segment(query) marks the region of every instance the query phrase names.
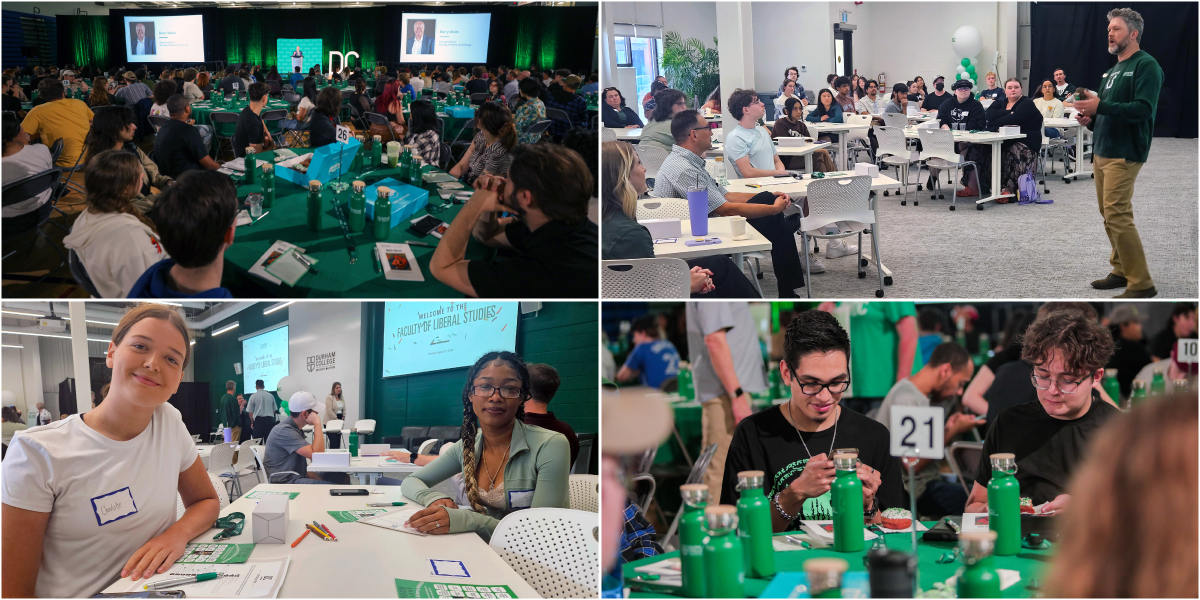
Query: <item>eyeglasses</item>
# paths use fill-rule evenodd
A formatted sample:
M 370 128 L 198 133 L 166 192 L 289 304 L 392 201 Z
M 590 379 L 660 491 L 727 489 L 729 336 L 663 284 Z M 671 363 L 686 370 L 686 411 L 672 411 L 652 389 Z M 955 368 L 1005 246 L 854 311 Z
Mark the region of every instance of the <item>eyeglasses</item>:
M 519 387 L 511 386 L 499 387 L 499 388 L 489 385 L 474 385 L 471 391 L 472 395 L 484 398 L 490 398 L 494 393 L 498 391 L 501 398 L 508 399 L 513 399 L 520 398 L 523 390 Z
M 1088 379 L 1094 377 L 1094 375 L 1090 375 L 1078 381 L 1073 381 L 1062 379 L 1056 381 L 1050 378 L 1043 377 L 1033 374 L 1031 378 L 1033 385 L 1040 390 L 1049 390 L 1052 386 L 1056 386 L 1060 393 L 1069 394 L 1076 392 L 1080 385 Z
M 802 393 L 808 396 L 815 396 L 821 393 L 822 389 L 828 389 L 831 394 L 838 394 L 843 393 L 849 388 L 851 381 L 848 379 L 824 384 L 817 382 L 806 382 L 800 383 L 799 378 L 791 365 L 786 365 L 793 378 L 799 385 Z

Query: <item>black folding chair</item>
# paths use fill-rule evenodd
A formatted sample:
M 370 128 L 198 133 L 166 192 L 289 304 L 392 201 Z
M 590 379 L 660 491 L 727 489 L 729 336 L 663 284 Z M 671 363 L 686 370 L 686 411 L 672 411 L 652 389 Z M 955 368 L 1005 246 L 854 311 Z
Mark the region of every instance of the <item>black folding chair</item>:
M 101 296 L 91 279 L 77 254 L 73 249 L 68 249 L 68 263 L 71 274 L 77 283 L 87 291 L 90 296 L 94 298 L 100 298 Z
M 282 146 L 282 139 L 284 132 L 281 126 L 281 122 L 287 117 L 287 111 L 284 109 L 275 109 L 262 112 L 261 117 L 268 130 L 272 136 L 277 145 Z
M 64 145 L 64 138 L 58 138 L 49 148 L 52 160 L 51 159 L 52 164 L 55 164 L 61 155 Z
M 471 104 L 476 105 L 480 105 L 484 103 L 488 95 L 487 93 L 474 93 L 476 94 L 471 94 L 470 98 Z
M 549 128 L 553 121 L 547 119 L 533 123 L 522 133 L 522 135 L 531 134 L 536 134 L 540 136 L 542 134 Z
M 566 112 L 560 109 L 552 108 L 546 108 L 546 118 L 552 121 L 566 121 L 569 129 L 575 128 Z
M 52 197 L 34 211 L 14 217 L 6 217 L 2 219 L 3 241 L 8 242 L 22 237 L 30 233 L 35 233 L 46 241 L 59 254 L 61 261 L 56 267 L 32 282 L 41 282 L 58 268 L 67 264 L 67 257 L 63 250 L 50 239 L 41 228 L 45 223 L 50 222 L 65 232 L 69 232 L 63 225 L 49 221 L 53 206 L 55 185 L 59 182 L 62 172 L 61 168 L 54 168 L 2 185 L 2 206 L 8 207 L 30 199 L 49 191 Z M 15 250 L 2 257 L 5 261 L 16 252 Z M 34 247 L 34 243 L 25 247 L 31 251 Z M 6 274 L 4 278 L 13 278 Z
M 444 142 L 440 143 L 439 158 L 437 166 L 440 169 L 448 172 L 451 166 L 452 156 L 451 147 Z
M 216 157 L 220 157 L 222 142 L 227 140 L 230 149 L 236 158 L 236 151 L 233 147 L 232 138 L 236 131 L 236 126 L 240 113 L 219 111 L 210 114 L 210 119 L 214 129 L 214 138 L 216 141 Z
M 366 118 L 369 125 L 382 125 L 387 129 L 390 139 L 381 139 L 381 141 L 400 141 L 395 135 L 386 117 L 378 113 L 372 112 L 363 113 Z
M 160 115 L 151 115 L 147 117 L 152 129 L 157 134 L 160 128 L 164 125 L 170 120 L 169 117 L 165 117 Z

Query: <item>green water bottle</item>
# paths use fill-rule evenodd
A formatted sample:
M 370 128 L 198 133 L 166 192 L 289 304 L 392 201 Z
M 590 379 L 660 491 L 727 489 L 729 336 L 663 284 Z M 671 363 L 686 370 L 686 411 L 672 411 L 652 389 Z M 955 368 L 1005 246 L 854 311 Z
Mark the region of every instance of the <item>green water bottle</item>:
M 997 532 L 990 530 L 986 532 L 964 533 L 959 534 L 962 561 L 964 566 L 959 570 L 957 581 L 957 597 L 962 598 L 999 598 L 1001 590 L 999 575 L 992 565 L 992 554 L 997 538 Z
M 695 598 L 706 597 L 703 543 L 705 536 L 704 529 L 704 511 L 708 501 L 708 487 L 703 484 L 685 484 L 680 487 L 683 503 L 683 512 L 680 517 L 679 528 L 682 586 L 683 596 Z
M 705 507 L 705 531 L 708 535 L 703 545 L 706 596 L 712 598 L 745 598 L 742 544 L 736 533 L 738 518 L 736 508 L 728 505 L 717 505 Z
M 1186 393 L 1191 391 L 1190 386 L 1189 380 L 1185 379 L 1176 379 L 1172 381 L 1173 389 L 1173 393 L 1178 394 Z
M 365 182 L 357 180 L 352 183 L 352 190 L 349 197 L 348 206 L 349 213 L 348 220 L 348 226 L 351 232 L 360 232 L 364 230 L 366 213 L 365 208 L 366 204 L 364 190 L 365 186 Z
M 987 487 L 989 530 L 996 532 L 997 536 L 995 541 L 994 554 L 1000 556 L 1013 556 L 1021 551 L 1020 488 L 1015 476 L 1017 469 L 1015 455 L 1011 453 L 997 453 L 989 455 L 992 465 L 992 477 Z
M 848 562 L 838 558 L 817 558 L 808 560 L 803 563 L 803 569 L 808 580 L 809 594 L 811 598 L 842 598 L 841 590 L 843 575 L 848 569 Z
M 1142 380 L 1134 380 L 1131 385 L 1130 403 L 1130 408 L 1145 401 L 1147 397 L 1147 389 L 1146 382 Z
M 411 166 L 412 158 L 411 145 L 403 145 L 401 151 L 398 163 L 402 176 L 407 176 Z
M 770 386 L 772 399 L 789 397 L 784 395 L 784 388 L 780 371 L 777 364 L 772 364 L 769 373 Z
M 370 170 L 380 169 L 382 150 L 383 152 L 381 135 L 374 135 L 370 158 Z
M 679 386 L 678 391 L 679 395 L 688 399 L 695 399 L 695 393 L 691 371 L 689 366 L 685 363 L 681 363 L 677 377 Z
M 864 548 L 863 494 L 862 484 L 857 475 L 857 453 L 845 452 L 834 453 L 833 459 L 835 464 L 836 476 L 831 488 L 833 516 L 834 550 L 840 552 L 861 552 Z
M 349 436 L 349 450 L 352 457 L 358 457 L 359 453 L 359 436 L 356 429 L 352 429 Z
M 737 502 L 738 524 L 738 535 L 742 542 L 744 554 L 744 571 L 747 576 L 764 579 L 772 577 L 776 573 L 772 540 L 771 509 L 763 490 L 764 478 L 764 471 L 744 471 L 737 473 L 740 497 Z
M 255 181 L 255 173 L 257 169 L 257 159 L 253 156 L 254 150 L 252 147 L 247 147 L 244 160 L 245 176 L 243 182 L 246 184 L 253 184 Z
M 273 205 L 275 197 L 275 182 L 274 165 L 269 163 L 262 166 L 262 181 L 261 185 L 263 193 L 263 207 L 264 211 L 270 209 Z
M 1162 368 L 1157 368 L 1153 370 L 1152 379 L 1149 388 L 1149 397 L 1158 397 L 1166 394 L 1166 383 Z
M 361 135 L 356 135 L 355 138 L 359 142 L 359 146 L 351 162 L 350 172 L 356 175 L 362 174 L 362 156 L 365 149 L 363 145 L 363 139 Z
M 319 232 L 323 227 L 323 216 L 321 192 L 321 181 L 312 179 L 309 183 L 309 192 L 307 198 L 307 225 L 309 230 L 313 232 Z
M 409 183 L 414 186 L 419 188 L 423 186 L 422 175 L 422 163 L 420 155 L 413 155 L 411 158 L 411 162 L 409 167 L 408 178 Z
M 373 210 L 373 236 L 378 241 L 386 241 L 390 235 L 391 225 L 390 188 L 381 186 L 377 188 L 377 196 Z
M 1117 379 L 1117 369 L 1105 369 L 1102 384 L 1103 388 L 1110 398 L 1119 405 L 1121 404 L 1121 397 L 1119 383 Z

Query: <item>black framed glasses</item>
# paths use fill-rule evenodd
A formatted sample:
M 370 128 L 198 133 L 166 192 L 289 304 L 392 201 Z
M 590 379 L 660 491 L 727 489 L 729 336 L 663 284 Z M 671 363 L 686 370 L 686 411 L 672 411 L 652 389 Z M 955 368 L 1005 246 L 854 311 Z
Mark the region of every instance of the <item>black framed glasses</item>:
M 837 394 L 844 393 L 849 387 L 852 381 L 848 378 L 843 381 L 837 381 L 823 384 L 818 382 L 799 382 L 799 378 L 791 365 L 787 365 L 788 370 L 791 374 L 794 381 L 798 383 L 803 394 L 810 396 L 815 396 L 821 393 L 822 389 L 828 389 L 831 394 Z
M 498 391 L 501 398 L 508 399 L 513 399 L 520 398 L 523 391 L 521 387 L 511 386 L 496 387 L 489 385 L 473 385 L 471 391 L 472 395 L 484 398 L 489 398 Z
M 1077 381 L 1073 381 L 1065 379 L 1056 380 L 1046 377 L 1041 377 L 1035 374 L 1031 374 L 1031 380 L 1034 386 L 1040 390 L 1049 390 L 1052 386 L 1056 386 L 1060 393 L 1069 394 L 1076 392 L 1083 383 L 1095 375 L 1089 375 Z

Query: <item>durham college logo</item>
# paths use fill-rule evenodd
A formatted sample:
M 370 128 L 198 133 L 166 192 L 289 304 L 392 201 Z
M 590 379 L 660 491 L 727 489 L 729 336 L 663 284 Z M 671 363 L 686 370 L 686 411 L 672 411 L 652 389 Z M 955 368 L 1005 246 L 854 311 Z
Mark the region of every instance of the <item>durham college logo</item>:
M 306 361 L 307 365 L 308 372 L 331 370 L 336 368 L 336 352 L 331 352 L 307 357 Z

